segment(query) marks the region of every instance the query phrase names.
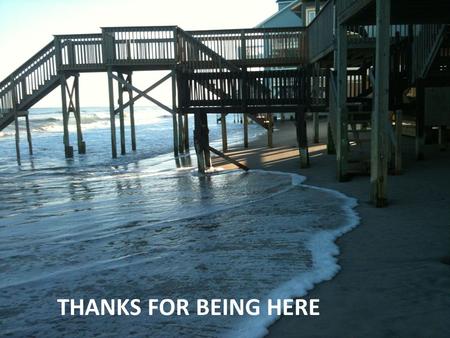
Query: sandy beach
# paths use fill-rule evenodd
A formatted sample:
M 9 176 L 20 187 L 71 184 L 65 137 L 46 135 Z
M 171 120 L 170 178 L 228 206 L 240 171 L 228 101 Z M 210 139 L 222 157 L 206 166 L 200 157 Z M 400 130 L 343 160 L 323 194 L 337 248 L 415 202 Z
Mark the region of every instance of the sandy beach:
M 335 156 L 327 155 L 324 143 L 311 146 L 311 168 L 300 169 L 293 122 L 277 123 L 274 135 L 274 148 L 268 149 L 265 135 L 251 143 L 249 149 L 234 149 L 227 154 L 253 168 L 299 173 L 307 177 L 306 184 L 335 189 L 359 200 L 357 211 L 361 218 L 360 227 L 336 241 L 340 249 L 339 263 L 342 269 L 332 280 L 317 285 L 307 296 L 320 299 L 321 313 L 320 317 L 283 317 L 270 328 L 269 337 L 449 337 L 450 330 L 450 267 L 447 260 L 450 255 L 450 180 L 447 175 L 450 165 L 450 152 L 440 152 L 437 146 L 427 146 L 425 161 L 415 161 L 413 154 L 412 139 L 405 138 L 404 174 L 389 177 L 389 208 L 376 209 L 369 201 L 370 185 L 368 176 L 354 177 L 350 182 L 340 183 L 335 178 Z M 321 123 L 321 142 L 325 141 L 326 125 Z M 215 166 L 231 167 L 218 159 L 214 160 Z

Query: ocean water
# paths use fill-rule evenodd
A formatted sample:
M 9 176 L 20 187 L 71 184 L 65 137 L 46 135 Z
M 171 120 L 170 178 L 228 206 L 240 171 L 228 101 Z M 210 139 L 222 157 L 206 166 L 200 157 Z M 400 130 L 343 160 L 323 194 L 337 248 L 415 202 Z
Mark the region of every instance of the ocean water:
M 92 299 L 157 298 L 185 299 L 194 305 L 196 299 L 260 299 L 262 305 L 267 298 L 287 298 L 304 296 L 316 283 L 333 277 L 339 269 L 337 262 L 338 249 L 333 240 L 358 224 L 358 218 L 354 211 L 355 201 L 337 192 L 305 185 L 303 177 L 284 173 L 259 171 L 219 171 L 207 177 L 196 175 L 194 156 L 180 159 L 184 166 L 179 167 L 171 154 L 171 119 L 152 108 L 142 108 L 140 114 L 153 116 L 138 121 L 138 152 L 110 160 L 108 114 L 105 109 L 87 109 L 83 115 L 87 154 L 68 160 L 64 159 L 58 110 L 41 109 L 31 113 L 36 154 L 30 159 L 23 144 L 23 166 L 19 169 L 15 163 L 14 142 L 7 129 L 0 139 L 0 293 L 0 333 L 12 336 L 71 336 L 230 337 L 261 337 L 276 318 L 265 315 L 257 316 L 146 316 L 144 304 L 141 316 L 88 316 L 60 317 L 58 298 Z M 243 126 L 233 123 L 230 115 L 229 127 L 230 139 L 239 143 Z M 217 143 L 221 132 L 212 117 L 210 122 L 210 138 Z M 260 132 L 257 126 L 251 126 L 250 133 L 254 137 Z

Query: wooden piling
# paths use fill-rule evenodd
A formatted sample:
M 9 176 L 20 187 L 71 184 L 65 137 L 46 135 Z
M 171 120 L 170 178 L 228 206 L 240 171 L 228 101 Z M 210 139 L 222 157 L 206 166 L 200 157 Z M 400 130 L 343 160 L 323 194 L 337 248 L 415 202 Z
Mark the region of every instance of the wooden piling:
M 198 165 L 198 169 L 200 173 L 205 173 L 211 166 L 211 162 L 209 142 L 209 134 L 207 117 L 207 113 L 194 113 L 194 145 L 197 157 Z
M 27 114 L 25 116 L 26 126 L 27 134 L 27 138 L 29 150 L 29 154 L 32 155 L 33 155 L 33 150 L 32 141 L 31 130 L 29 120 L 28 111 Z
M 226 114 L 222 112 L 221 117 L 221 125 L 222 143 L 222 149 L 224 153 L 228 151 L 227 134 L 226 118 Z
M 446 151 L 448 146 L 448 139 L 447 130 L 447 126 L 440 126 L 438 132 L 438 140 L 440 151 Z
M 115 113 L 115 111 L 114 106 L 115 108 L 114 99 L 114 91 L 113 84 L 112 71 L 110 67 L 107 72 L 108 74 L 108 82 L 109 96 L 110 114 L 110 118 L 111 138 L 111 142 L 112 158 L 117 158 L 116 137 Z
M 387 203 L 387 185 L 388 163 L 388 130 L 389 90 L 390 40 L 390 0 L 376 0 L 376 56 L 375 77 L 374 100 L 374 110 L 372 114 L 371 149 L 371 172 L 372 200 L 377 207 L 384 207 Z
M 75 99 L 74 97 L 75 103 L 74 101 L 75 107 L 74 112 L 76 123 L 77 133 L 77 137 L 78 153 L 81 154 L 85 154 L 86 152 L 86 146 L 84 141 L 83 140 L 82 130 L 81 125 L 81 112 L 80 105 L 79 84 L 79 74 L 77 74 L 74 78 L 73 87 L 74 85 L 74 91 Z
M 15 138 L 16 152 L 16 156 L 17 162 L 20 167 L 21 163 L 20 144 L 20 134 L 19 125 L 18 114 L 16 110 L 14 118 L 15 124 Z
M 314 137 L 313 142 L 317 144 L 318 142 L 319 144 L 319 113 L 317 112 L 313 112 L 313 119 Z
M 177 108 L 177 95 L 176 74 L 176 70 L 172 70 L 172 107 L 173 111 L 172 116 L 173 140 L 173 146 L 174 156 L 177 157 L 179 156 L 179 148 L 178 133 Z
M 340 182 L 348 180 L 348 123 L 347 100 L 347 61 L 348 49 L 347 38 L 347 26 L 338 24 L 337 27 L 337 36 L 336 65 L 335 65 L 337 72 L 337 98 L 336 139 L 337 169 L 337 177 Z
M 126 154 L 126 150 L 125 129 L 124 115 L 123 102 L 123 96 L 124 88 L 122 83 L 118 82 L 118 94 L 119 116 L 120 135 L 121 155 L 125 155 Z M 123 80 L 123 74 L 119 74 L 119 78 Z
M 244 138 L 244 148 L 248 148 L 249 146 L 248 129 L 248 118 L 247 113 L 243 113 L 243 120 Z
M 336 153 L 336 149 L 335 144 L 332 133 L 332 128 L 330 124 L 331 123 L 327 123 L 327 153 L 330 155 L 335 155 Z
M 63 140 L 65 151 L 65 157 L 68 158 L 72 158 L 73 156 L 73 149 L 70 145 L 69 129 L 68 125 L 69 121 L 69 117 L 68 110 L 66 94 L 67 80 L 65 73 L 60 75 L 61 79 L 61 85 L 62 103 L 63 125 L 63 134 L 64 132 Z
M 268 115 L 267 113 L 268 127 L 267 131 L 268 143 L 268 147 L 271 148 L 273 147 L 273 130 L 274 126 L 273 121 L 273 117 L 271 113 L 269 113 Z
M 189 126 L 188 113 L 184 114 L 184 124 L 183 122 L 184 130 L 184 138 L 183 136 L 184 142 L 184 152 L 187 153 L 189 152 Z
M 130 123 L 131 139 L 132 147 L 132 151 L 136 151 L 137 147 L 136 137 L 135 120 L 134 111 L 133 90 L 130 88 L 127 89 L 130 105 L 129 104 Z M 132 74 L 131 72 L 128 76 L 128 81 L 131 85 L 132 83 Z
M 307 134 L 305 114 L 305 107 L 299 107 L 296 113 L 296 122 L 297 140 L 299 149 L 300 161 L 300 168 L 307 168 L 309 165 L 309 156 L 308 149 Z

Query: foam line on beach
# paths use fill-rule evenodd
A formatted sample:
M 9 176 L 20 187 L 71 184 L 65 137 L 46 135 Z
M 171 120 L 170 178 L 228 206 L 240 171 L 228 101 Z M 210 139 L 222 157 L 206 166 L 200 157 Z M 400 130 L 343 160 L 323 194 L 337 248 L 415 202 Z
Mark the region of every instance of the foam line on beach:
M 271 316 L 267 315 L 267 299 L 287 299 L 304 297 L 319 283 L 333 279 L 341 268 L 338 263 L 338 258 L 340 251 L 336 243 L 337 239 L 357 227 L 360 221 L 360 219 L 355 210 L 358 204 L 357 200 L 335 190 L 303 184 L 308 178 L 297 174 L 274 171 L 258 170 L 253 170 L 253 172 L 270 173 L 291 176 L 293 185 L 329 193 L 335 196 L 343 201 L 343 211 L 345 215 L 346 221 L 340 228 L 332 230 L 323 230 L 313 235 L 305 246 L 311 251 L 312 255 L 313 267 L 311 271 L 304 272 L 289 281 L 284 283 L 274 290 L 264 299 L 261 313 L 266 315 L 254 317 L 248 317 L 237 326 L 235 330 L 227 333 L 226 337 L 233 337 L 240 336 L 250 338 L 260 338 L 265 337 L 268 333 L 268 328 L 281 317 L 274 315 Z

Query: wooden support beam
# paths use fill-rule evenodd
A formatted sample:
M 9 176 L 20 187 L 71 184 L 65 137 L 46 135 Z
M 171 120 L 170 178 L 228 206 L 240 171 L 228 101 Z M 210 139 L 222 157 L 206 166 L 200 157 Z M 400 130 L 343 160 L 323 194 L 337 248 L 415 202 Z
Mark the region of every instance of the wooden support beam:
M 118 91 L 119 121 L 120 133 L 120 137 L 121 155 L 125 155 L 126 154 L 126 150 L 125 129 L 125 125 L 124 114 L 123 101 L 124 83 L 119 81 L 118 82 Z M 125 81 L 123 74 L 119 73 L 118 75 L 119 79 Z
M 15 123 L 15 138 L 16 152 L 16 156 L 17 162 L 20 167 L 21 164 L 20 143 L 20 135 L 19 124 L 18 115 L 16 111 L 15 113 L 14 119 Z
M 112 158 L 117 158 L 116 132 L 115 117 L 115 109 L 114 96 L 113 77 L 112 70 L 110 67 L 107 72 L 108 74 L 108 81 L 109 97 L 110 113 L 110 117 L 111 139 Z
M 268 126 L 267 131 L 268 143 L 268 147 L 271 148 L 273 147 L 273 132 L 274 126 L 273 121 L 273 117 L 271 113 L 269 113 L 267 114 Z
M 220 118 L 221 124 L 222 143 L 222 146 L 223 152 L 227 152 L 228 150 L 227 134 L 226 115 L 225 113 L 222 113 Z
M 243 119 L 244 137 L 244 148 L 248 148 L 249 146 L 248 129 L 248 118 L 247 113 L 243 113 Z
M 140 90 L 131 84 L 122 79 L 119 76 L 115 76 L 111 71 L 111 75 L 113 79 L 114 79 L 120 83 L 122 83 L 125 87 L 134 91 L 143 97 L 150 101 L 164 110 L 165 110 L 170 113 L 173 113 L 173 110 L 164 104 L 157 100 L 152 97 L 146 93 Z
M 184 129 L 184 152 L 187 153 L 189 152 L 189 124 L 188 115 L 186 112 L 184 115 L 184 125 L 183 123 Z
M 136 151 L 137 147 L 136 136 L 135 119 L 134 112 L 134 103 L 135 101 L 133 97 L 133 92 L 130 88 L 126 91 L 128 92 L 129 100 L 129 105 L 130 123 L 131 139 L 132 147 L 132 151 Z M 127 77 L 127 81 L 131 84 L 132 84 L 132 73 L 129 73 Z
M 173 139 L 173 146 L 174 156 L 178 158 L 180 152 L 179 148 L 178 139 L 178 127 L 177 114 L 173 113 L 172 116 Z M 172 108 L 174 112 L 178 111 L 177 110 L 177 91 L 176 74 L 176 70 L 174 69 L 171 74 L 172 76 Z
M 327 124 L 327 153 L 330 155 L 335 155 L 336 153 L 336 149 L 332 133 L 332 128 L 329 122 Z
M 65 74 L 61 74 L 60 76 L 61 86 L 62 103 L 63 125 L 63 134 L 64 132 L 63 140 L 65 151 L 65 157 L 68 158 L 72 158 L 73 156 L 73 147 L 70 146 L 69 129 L 68 125 L 69 121 L 69 115 L 67 101 L 66 93 L 67 83 L 67 79 Z
M 27 113 L 25 116 L 26 126 L 27 134 L 27 138 L 29 150 L 29 154 L 32 155 L 33 155 L 33 150 L 32 141 L 31 130 L 29 121 L 29 117 Z
M 372 114 L 371 147 L 371 174 L 372 200 L 377 207 L 384 207 L 387 203 L 387 186 L 388 164 L 388 127 L 389 117 L 388 113 L 389 107 L 389 80 L 390 58 L 390 16 L 391 0 L 376 0 L 376 56 L 374 98 L 374 110 Z
M 185 153 L 185 147 L 184 149 L 185 144 L 185 140 L 184 142 L 185 136 L 185 130 L 184 126 L 183 115 L 179 107 L 178 120 L 178 131 L 179 129 L 178 138 L 178 146 L 181 153 Z
M 348 180 L 348 149 L 349 145 L 348 140 L 348 123 L 347 100 L 347 57 L 348 53 L 347 32 L 347 26 L 339 24 L 337 26 L 337 47 L 335 59 L 337 64 L 335 66 L 337 73 L 337 95 L 336 99 L 337 103 L 336 112 L 336 143 L 337 165 L 337 177 L 340 182 Z
M 200 173 L 205 173 L 211 166 L 210 150 L 209 141 L 209 134 L 207 117 L 207 113 L 196 113 L 194 116 L 195 129 L 194 130 L 194 144 L 196 152 L 198 165 L 198 169 Z
M 319 139 L 320 136 L 319 131 L 320 133 L 319 125 L 320 121 L 319 120 L 319 113 L 317 112 L 313 112 L 313 121 L 314 137 L 313 142 L 317 144 L 320 140 Z
M 210 146 L 209 145 L 209 150 L 213 153 L 223 158 L 227 161 L 235 165 L 241 169 L 247 171 L 249 171 L 249 168 L 246 166 L 237 161 L 221 152 L 218 150 Z
M 300 162 L 300 167 L 305 168 L 309 167 L 309 157 L 307 137 L 307 132 L 305 114 L 305 108 L 302 106 L 297 109 L 296 115 L 296 122 L 297 140 L 299 148 Z
M 86 152 L 86 146 L 84 141 L 83 140 L 82 130 L 81 125 L 81 109 L 80 105 L 79 84 L 79 74 L 77 74 L 74 78 L 73 86 L 74 100 L 74 114 L 76 123 L 77 135 L 77 139 L 78 153 L 81 154 L 85 154 Z

